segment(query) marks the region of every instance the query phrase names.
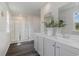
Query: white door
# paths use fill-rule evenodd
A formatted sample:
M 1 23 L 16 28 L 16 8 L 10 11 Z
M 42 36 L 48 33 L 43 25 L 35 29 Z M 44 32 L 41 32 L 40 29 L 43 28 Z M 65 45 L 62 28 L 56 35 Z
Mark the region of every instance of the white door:
M 14 27 L 15 33 L 15 38 L 16 42 L 23 42 L 29 40 L 28 37 L 28 23 L 24 20 L 15 20 L 15 29 Z
M 52 40 L 48 39 L 44 39 L 44 56 L 54 56 L 55 54 L 55 42 Z
M 56 43 L 56 56 L 75 56 L 79 55 L 79 50 L 70 46 L 64 45 L 65 44 Z

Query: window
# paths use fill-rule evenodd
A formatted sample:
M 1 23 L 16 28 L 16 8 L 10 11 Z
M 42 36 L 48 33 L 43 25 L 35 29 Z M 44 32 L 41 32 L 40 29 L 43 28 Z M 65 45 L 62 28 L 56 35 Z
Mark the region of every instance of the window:
M 78 11 L 73 14 L 74 18 L 74 22 L 75 26 L 74 28 L 76 29 L 74 30 L 79 32 L 79 11 Z

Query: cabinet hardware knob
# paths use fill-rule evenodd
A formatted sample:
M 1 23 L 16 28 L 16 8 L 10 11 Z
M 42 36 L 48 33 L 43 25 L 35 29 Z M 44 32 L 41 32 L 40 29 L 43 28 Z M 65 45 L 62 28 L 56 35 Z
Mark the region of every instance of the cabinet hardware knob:
M 52 45 L 52 46 L 56 46 L 54 45 L 56 44 Z
M 59 47 L 57 46 L 57 48 L 61 48 Z

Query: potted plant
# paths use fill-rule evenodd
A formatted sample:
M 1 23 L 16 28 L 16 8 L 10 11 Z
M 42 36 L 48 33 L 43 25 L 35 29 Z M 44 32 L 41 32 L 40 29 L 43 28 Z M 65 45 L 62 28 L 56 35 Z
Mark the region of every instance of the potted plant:
M 62 30 L 66 24 L 65 24 L 63 20 L 59 20 L 58 22 L 58 26 L 57 26 L 59 30 L 59 33 L 62 33 Z
M 47 34 L 49 35 L 53 35 L 53 27 L 55 27 L 54 20 L 54 18 L 50 16 L 48 18 L 47 16 L 44 23 L 47 30 Z

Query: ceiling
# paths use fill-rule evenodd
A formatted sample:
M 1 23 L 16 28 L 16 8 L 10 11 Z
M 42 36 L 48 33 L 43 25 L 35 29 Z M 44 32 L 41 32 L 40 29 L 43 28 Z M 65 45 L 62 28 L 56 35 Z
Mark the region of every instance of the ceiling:
M 8 6 L 13 15 L 19 15 L 17 14 L 28 15 L 28 14 L 39 15 L 40 13 L 41 6 L 42 8 L 45 4 L 45 2 L 8 2 Z
M 32 15 L 38 15 L 39 17 L 41 9 L 47 2 L 1 2 L 0 5 L 0 10 L 3 10 L 1 11 L 8 9 L 10 12 L 11 10 L 12 15 L 16 16 L 17 15 L 22 15 L 26 16 L 31 14 Z M 63 2 L 58 3 L 60 2 L 52 2 L 51 4 L 54 9 L 60 7 L 65 4 L 68 3 L 66 2 L 67 3 Z M 7 7 L 9 8 L 6 8 Z

